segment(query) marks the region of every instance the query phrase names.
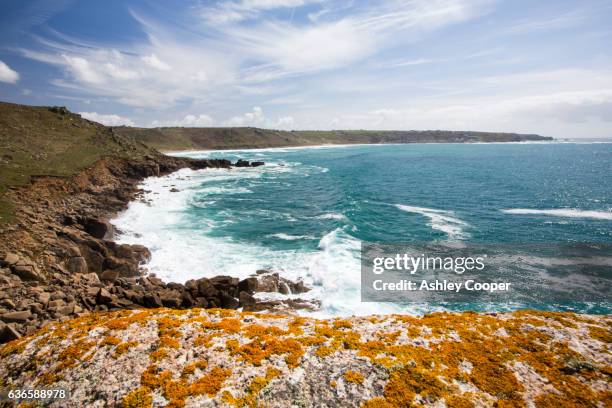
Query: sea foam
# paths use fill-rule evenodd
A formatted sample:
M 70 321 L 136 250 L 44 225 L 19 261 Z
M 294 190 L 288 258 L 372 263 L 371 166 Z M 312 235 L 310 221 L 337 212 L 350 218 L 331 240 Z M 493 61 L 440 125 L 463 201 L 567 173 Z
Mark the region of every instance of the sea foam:
M 524 209 L 519 208 L 515 209 L 506 209 L 501 211 L 508 214 L 523 215 L 543 215 L 559 217 L 578 218 L 586 218 L 604 220 L 612 220 L 612 211 L 598 211 L 574 209 L 567 208 L 563 209 Z
M 419 214 L 428 218 L 429 222 L 428 224 L 432 229 L 441 231 L 448 235 L 448 239 L 464 239 L 468 237 L 468 234 L 463 230 L 470 225 L 469 224 L 456 217 L 453 211 L 435 209 L 397 204 L 396 207 L 401 210 L 406 212 Z

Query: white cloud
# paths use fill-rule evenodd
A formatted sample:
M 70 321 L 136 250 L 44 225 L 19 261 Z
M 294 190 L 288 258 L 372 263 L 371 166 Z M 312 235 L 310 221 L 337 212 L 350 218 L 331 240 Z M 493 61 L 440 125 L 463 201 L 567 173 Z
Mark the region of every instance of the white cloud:
M 214 7 L 206 6 L 201 9 L 201 16 L 208 21 L 216 23 L 222 23 L 237 22 L 258 17 L 262 11 L 284 8 L 289 8 L 300 7 L 312 3 L 322 2 L 324 0 L 243 0 L 239 1 L 228 1 L 222 2 Z
M 109 126 L 118 126 L 123 125 L 130 126 L 134 126 L 134 122 L 131 120 L 129 118 L 114 114 L 100 114 L 96 112 L 78 112 L 83 118 Z
M 263 114 L 263 110 L 259 106 L 255 106 L 252 111 L 240 116 L 235 116 L 224 123 L 228 126 L 234 126 L 238 127 L 247 126 L 262 126 L 265 121 L 265 118 Z
M 180 120 L 176 120 L 164 121 L 154 120 L 151 124 L 152 127 L 208 127 L 214 125 L 214 120 L 211 116 L 204 114 L 195 115 L 189 114 Z
M 273 129 L 280 129 L 289 130 L 295 128 L 295 119 L 291 116 L 283 116 L 279 117 L 275 120 L 265 117 L 262 107 L 256 106 L 251 111 L 239 116 L 235 116 L 224 122 L 224 126 L 241 127 L 259 127 Z
M 334 20 L 320 22 L 316 20 L 304 25 L 299 25 L 272 20 L 257 24 L 242 26 L 231 25 L 219 28 L 228 36 L 235 39 L 245 54 L 260 62 L 260 65 L 243 72 L 245 81 L 263 81 L 345 67 L 371 56 L 384 49 L 413 41 L 423 34 L 447 25 L 467 20 L 486 12 L 492 2 L 488 0 L 467 1 L 463 0 L 415 0 L 409 1 L 389 0 L 379 2 L 365 9 L 358 8 Z
M 30 89 L 24 88 L 23 90 L 22 88 L 21 94 L 25 96 L 28 96 L 32 94 L 32 91 Z
M 167 64 L 159 59 L 155 54 L 150 54 L 152 55 L 144 56 L 143 55 L 142 60 L 149 66 L 162 71 L 167 71 L 171 69 L 171 67 Z
M 90 64 L 88 60 L 82 57 L 66 55 L 67 54 L 62 54 L 66 66 L 77 80 L 82 82 L 94 84 L 100 84 L 104 82 L 103 76 Z
M 61 67 L 65 70 L 67 76 L 51 81 L 54 85 L 86 96 L 101 97 L 113 100 L 128 106 L 151 108 L 166 108 L 174 106 L 178 101 L 188 99 L 194 101 L 204 100 L 215 94 L 214 89 L 230 85 L 234 80 L 236 70 L 234 61 L 213 46 L 209 47 L 205 46 L 185 45 L 162 32 L 158 32 L 156 36 L 151 35 L 148 42 L 135 45 L 133 49 L 119 51 L 115 48 L 95 47 L 80 43 L 76 40 L 63 42 L 43 41 L 43 51 L 22 50 L 23 55 L 29 58 Z M 172 67 L 165 61 L 172 61 Z M 163 42 L 157 38 L 164 38 Z
M 0 60 L 0 82 L 3 82 L 15 84 L 19 79 L 19 74 L 14 70 L 10 68 L 7 64 Z

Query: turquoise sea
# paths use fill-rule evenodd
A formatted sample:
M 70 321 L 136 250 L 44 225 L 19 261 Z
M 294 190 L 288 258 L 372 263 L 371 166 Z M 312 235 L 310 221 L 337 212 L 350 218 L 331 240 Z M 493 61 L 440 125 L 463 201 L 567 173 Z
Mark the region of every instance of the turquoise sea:
M 245 277 L 260 269 L 272 269 L 291 279 L 302 279 L 314 289 L 304 296 L 322 301 L 320 314 L 337 315 L 401 312 L 419 313 L 442 309 L 506 310 L 521 307 L 610 313 L 610 300 L 594 303 L 546 304 L 546 285 L 537 288 L 543 292 L 536 300 L 519 297 L 499 305 L 489 300 L 484 304 L 366 303 L 360 302 L 360 243 L 413 243 L 448 242 L 533 248 L 529 256 L 539 256 L 537 247 L 583 243 L 612 245 L 612 143 L 518 143 L 513 144 L 443 144 L 365 145 L 230 151 L 184 152 L 177 155 L 199 158 L 225 158 L 266 161 L 265 167 L 194 171 L 185 169 L 166 177 L 147 179 L 143 184 L 148 202 L 135 202 L 115 220 L 123 242 L 144 244 L 151 249 L 153 256 L 148 268 L 162 278 L 177 281 L 222 274 Z M 515 272 L 514 280 L 527 281 L 539 273 L 537 264 Z M 612 267 L 605 263 L 596 271 L 604 285 L 612 280 Z

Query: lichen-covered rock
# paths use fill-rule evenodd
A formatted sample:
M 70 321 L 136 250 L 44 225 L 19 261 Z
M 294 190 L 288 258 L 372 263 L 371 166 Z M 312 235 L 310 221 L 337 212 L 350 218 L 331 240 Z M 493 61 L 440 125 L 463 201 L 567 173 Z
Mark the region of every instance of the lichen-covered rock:
M 51 403 L 58 407 L 103 406 L 179 406 L 354 407 L 400 407 L 418 405 L 435 407 L 610 406 L 612 401 L 611 370 L 612 317 L 526 311 L 493 315 L 470 313 L 437 313 L 420 317 L 400 315 L 323 319 L 211 309 L 170 310 L 165 308 L 90 314 L 61 323 L 54 323 L 31 335 L 13 341 L 0 348 L 0 382 L 9 387 L 65 387 L 71 391 L 71 400 Z

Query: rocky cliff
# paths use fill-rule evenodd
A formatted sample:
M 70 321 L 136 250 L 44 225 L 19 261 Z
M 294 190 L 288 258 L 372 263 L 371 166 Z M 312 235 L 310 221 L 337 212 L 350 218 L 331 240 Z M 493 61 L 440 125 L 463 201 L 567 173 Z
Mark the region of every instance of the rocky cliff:
M 112 240 L 114 231 L 108 220 L 140 196 L 139 183 L 144 177 L 164 175 L 185 167 L 195 169 L 224 168 L 233 171 L 228 160 L 197 160 L 169 157 L 130 139 L 116 134 L 110 128 L 85 120 L 63 108 L 31 107 L 0 103 L 0 151 L 4 161 L 0 163 L 0 213 L 7 216 L 0 220 L 0 343 L 14 339 L 43 327 L 51 321 L 68 319 L 88 312 L 162 306 L 178 308 L 199 307 L 256 308 L 253 291 L 284 287 L 278 275 L 262 273 L 244 281 L 222 276 L 212 279 L 200 279 L 186 284 L 166 283 L 153 276 L 143 276 L 142 264 L 151 257 L 148 249 L 138 245 L 118 245 Z M 239 168 L 260 165 L 264 163 L 241 161 L 234 165 Z M 307 290 L 296 282 L 294 290 Z
M 448 407 L 609 407 L 612 402 L 611 369 L 611 317 L 523 311 L 509 314 L 437 313 L 419 318 L 400 315 L 323 319 L 241 312 L 222 309 L 150 310 L 97 313 L 56 324 L 0 347 L 0 380 L 5 387 L 63 387 L 70 391 L 70 399 L 49 403 L 55 407 L 107 406 L 140 407 L 162 406 L 171 407 L 404 407 L 411 406 Z

